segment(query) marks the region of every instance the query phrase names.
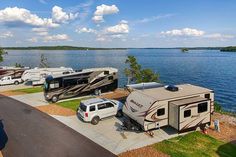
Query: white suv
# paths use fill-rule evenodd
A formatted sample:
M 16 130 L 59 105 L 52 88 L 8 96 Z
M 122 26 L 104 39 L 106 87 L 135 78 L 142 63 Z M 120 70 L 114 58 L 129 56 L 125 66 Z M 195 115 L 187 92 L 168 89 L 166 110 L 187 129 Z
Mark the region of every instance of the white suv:
M 101 119 L 112 116 L 116 116 L 120 117 L 123 115 L 122 111 L 123 105 L 121 102 L 114 100 L 105 99 L 101 98 L 93 98 L 91 99 L 85 100 L 81 101 L 81 102 L 77 110 L 77 113 L 79 117 L 83 119 L 83 121 L 87 122 L 91 122 L 94 125 L 98 124 L 100 119 Z

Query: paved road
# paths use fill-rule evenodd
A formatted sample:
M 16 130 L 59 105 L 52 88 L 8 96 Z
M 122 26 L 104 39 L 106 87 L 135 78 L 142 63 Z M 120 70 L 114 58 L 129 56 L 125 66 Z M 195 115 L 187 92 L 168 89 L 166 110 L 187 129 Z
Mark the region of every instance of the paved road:
M 74 157 L 114 157 L 115 155 L 95 143 L 87 138 L 51 117 L 39 111 L 28 105 L 15 100 L 11 98 L 0 95 L 0 136 L 0 143 L 3 148 L 2 151 L 3 156 L 8 157 Z M 4 141 L 6 142 L 4 147 Z

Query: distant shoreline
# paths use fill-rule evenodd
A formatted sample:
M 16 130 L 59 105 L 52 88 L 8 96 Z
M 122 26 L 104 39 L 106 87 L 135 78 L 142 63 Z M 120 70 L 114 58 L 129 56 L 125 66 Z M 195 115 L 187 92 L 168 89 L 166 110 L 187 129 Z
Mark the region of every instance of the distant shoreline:
M 67 46 L 37 46 L 33 47 L 34 46 L 30 47 L 3 47 L 3 49 L 8 50 L 120 50 L 137 49 L 181 49 L 185 48 L 189 50 L 221 50 L 225 47 L 181 47 L 165 48 L 156 48 L 152 47 L 140 48 L 103 48 L 87 47 L 83 47 Z
M 140 48 L 103 48 L 89 47 L 85 47 L 67 46 L 33 46 L 31 47 L 2 47 L 3 49 L 8 50 L 120 50 L 137 49 L 178 49 L 183 50 L 181 49 L 194 50 L 215 50 L 231 52 L 235 52 L 236 50 L 236 46 L 224 47 L 181 47 L 163 48 L 148 47 Z

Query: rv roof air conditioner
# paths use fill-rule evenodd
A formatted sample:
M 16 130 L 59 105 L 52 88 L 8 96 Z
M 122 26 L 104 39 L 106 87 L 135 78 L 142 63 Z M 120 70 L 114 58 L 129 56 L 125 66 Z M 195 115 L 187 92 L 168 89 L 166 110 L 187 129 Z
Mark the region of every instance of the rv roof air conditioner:
M 166 84 L 165 89 L 172 92 L 175 92 L 179 90 L 179 88 L 173 85 L 167 85 Z

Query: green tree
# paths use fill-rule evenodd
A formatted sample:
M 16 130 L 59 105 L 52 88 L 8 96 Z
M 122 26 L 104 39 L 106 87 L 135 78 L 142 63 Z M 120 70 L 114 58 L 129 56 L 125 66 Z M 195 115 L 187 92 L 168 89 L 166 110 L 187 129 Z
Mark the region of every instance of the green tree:
M 128 79 L 128 84 L 130 84 L 132 82 L 136 83 L 147 82 L 159 82 L 159 75 L 155 73 L 150 69 L 142 69 L 141 65 L 139 64 L 134 56 L 128 56 L 128 57 L 125 62 L 125 63 L 129 65 L 129 67 L 127 68 L 125 68 L 124 72 L 126 76 Z
M 4 61 L 3 60 L 3 55 L 8 53 L 4 50 L 4 49 L 0 47 L 0 62 Z
M 49 63 L 48 65 L 47 58 L 43 55 L 45 54 L 41 54 L 40 59 L 40 63 L 39 67 L 42 68 L 49 68 Z
M 22 68 L 23 66 L 19 63 L 15 63 L 15 67 L 17 67 Z
M 131 82 L 135 82 L 137 78 L 138 75 L 139 77 L 141 69 L 141 65 L 138 64 L 136 58 L 133 56 L 128 56 L 128 57 L 125 62 L 127 64 L 129 64 L 129 68 L 125 68 L 124 72 L 128 79 L 128 85 Z
M 159 82 L 159 75 L 155 73 L 150 69 L 144 69 L 140 71 L 141 75 L 138 77 L 136 82 L 138 83 L 147 82 Z

